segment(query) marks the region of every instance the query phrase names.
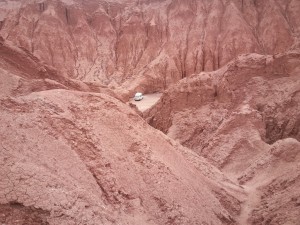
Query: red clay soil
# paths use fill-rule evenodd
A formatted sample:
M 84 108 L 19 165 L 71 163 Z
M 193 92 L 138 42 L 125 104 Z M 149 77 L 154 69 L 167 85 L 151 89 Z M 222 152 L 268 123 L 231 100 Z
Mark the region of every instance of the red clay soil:
M 241 56 L 231 62 L 225 67 L 213 73 L 202 73 L 183 80 L 166 91 L 159 102 L 144 114 L 150 124 L 163 131 L 169 136 L 202 156 L 242 186 L 249 195 L 243 202 L 241 215 L 237 220 L 238 224 L 297 224 L 300 218 L 299 197 L 300 184 L 299 182 L 300 172 L 299 162 L 300 152 L 300 54 L 299 47 L 296 47 L 285 53 L 272 56 L 265 56 L 253 54 Z
M 299 225 L 300 213 L 300 5 L 299 0 L 229 1 L 126 0 L 92 1 L 74 0 L 18 1 L 2 0 L 0 4 L 0 224 L 91 225 L 209 225 L 235 224 L 240 225 Z M 152 107 L 141 114 L 134 105 L 126 103 L 135 91 L 146 93 L 163 92 L 162 98 Z
M 150 126 L 127 105 L 106 93 L 85 92 L 81 90 L 73 90 L 72 86 L 61 89 L 59 81 L 51 80 L 47 83 L 43 77 L 28 77 L 27 72 L 21 73 L 23 65 L 9 63 L 8 57 L 0 57 L 1 67 L 1 84 L 2 90 L 0 100 L 0 135 L 1 139 L 0 152 L 0 196 L 1 222 L 5 224 L 148 224 L 232 224 L 241 210 L 239 199 L 245 195 L 243 189 L 231 181 L 221 172 L 202 158 Z M 21 62 L 30 61 L 30 55 L 12 50 L 12 54 L 25 59 Z M 41 80 L 46 89 L 31 89 L 32 85 L 39 86 Z M 46 85 L 53 82 L 59 84 L 55 86 Z M 29 66 L 35 69 L 35 63 Z
M 133 111 L 122 103 L 107 95 L 61 90 L 48 90 L 16 98 L 8 97 L 1 99 L 1 130 L 1 181 L 0 203 L 6 205 L 12 202 L 48 212 L 47 220 L 49 224 L 164 224 L 189 224 L 206 223 L 221 224 L 234 222 L 234 215 L 229 208 L 240 210 L 239 201 L 229 193 L 235 191 L 243 193 L 241 188 L 235 185 L 218 170 L 208 164 L 205 160 L 179 145 L 147 124 Z M 223 206 L 219 199 L 229 199 L 226 203 L 228 209 Z
M 203 0 L 168 1 L 146 0 L 117 0 L 105 1 L 93 0 L 89 1 L 79 0 L 49 0 L 38 2 L 32 0 L 22 1 L 3 0 L 0 6 L 0 35 L 6 40 L 27 50 L 46 63 L 58 69 L 67 77 L 90 82 L 97 82 L 114 87 L 121 87 L 123 93 L 129 91 L 130 96 L 138 89 L 143 92 L 152 93 L 163 89 L 185 77 L 205 71 L 212 71 L 220 68 L 239 55 L 247 53 L 274 54 L 288 50 L 293 43 L 295 35 L 299 37 L 300 27 L 299 15 L 300 11 L 300 4 L 298 0 L 267 0 L 261 1 L 245 0 L 241 1 L 233 0 L 226 1 L 218 0 L 207 1 Z

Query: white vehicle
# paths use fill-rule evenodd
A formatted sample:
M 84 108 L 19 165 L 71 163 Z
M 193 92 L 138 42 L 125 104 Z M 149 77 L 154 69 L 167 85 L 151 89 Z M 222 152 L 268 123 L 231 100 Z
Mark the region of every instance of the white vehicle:
M 143 99 L 143 94 L 138 92 L 137 92 L 134 97 L 135 102 L 136 101 L 139 101 Z

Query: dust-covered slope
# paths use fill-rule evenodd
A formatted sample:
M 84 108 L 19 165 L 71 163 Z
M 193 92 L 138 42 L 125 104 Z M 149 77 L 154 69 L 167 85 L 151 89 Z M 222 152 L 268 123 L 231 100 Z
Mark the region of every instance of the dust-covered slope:
M 130 0 L 92 1 L 74 0 L 16 1 L 4 0 L 0 2 L 0 215 L 0 223 L 9 224 L 192 224 L 295 224 L 299 222 L 300 176 L 299 162 L 300 144 L 300 69 L 299 18 L 300 2 L 296 0 L 228 0 L 186 0 Z M 152 128 L 133 110 L 116 98 L 125 99 L 134 91 L 152 92 L 167 88 L 181 79 L 166 91 L 159 102 L 144 115 Z M 152 127 L 162 130 L 166 135 Z
M 254 54 L 240 56 L 218 71 L 210 73 L 202 73 L 183 80 L 166 91 L 159 102 L 145 114 L 150 124 L 190 147 L 199 153 L 204 153 L 207 157 L 220 162 L 216 163 L 221 166 L 228 155 L 223 155 L 228 151 L 233 149 L 234 141 L 232 143 L 230 136 L 240 140 L 244 137 L 248 140 L 247 135 L 267 143 L 273 143 L 281 138 L 292 137 L 300 140 L 299 133 L 299 70 L 300 54 L 297 48 L 286 53 L 273 56 L 265 56 Z M 218 145 L 221 137 L 230 147 L 217 158 L 213 149 L 218 149 L 213 145 Z M 254 133 L 250 134 L 252 127 Z
M 288 137 L 287 139 L 279 140 L 268 148 L 254 160 L 251 165 L 238 179 L 240 184 L 245 184 L 246 190 L 249 194 L 247 199 L 244 204 L 239 223 L 244 225 L 247 220 L 252 224 L 298 224 L 300 213 L 299 206 L 300 208 L 300 168 L 299 164 L 300 156 L 300 142 Z
M 66 86 L 68 79 L 56 80 L 49 75 L 47 67 L 34 58 L 16 48 L 12 49 L 3 42 L 0 48 L 6 50 L 0 59 L 1 88 L 3 87 L 0 98 L 0 204 L 0 223 L 8 224 L 154 224 L 233 224 L 241 210 L 240 203 L 245 196 L 244 190 L 235 184 L 216 168 L 200 157 L 151 127 L 129 107 L 115 98 L 103 93 L 76 91 L 72 86 Z M 38 73 L 39 66 L 46 69 L 45 74 L 48 80 Z M 20 59 L 15 62 L 11 59 Z
M 293 49 L 285 53 L 272 56 L 265 56 L 254 54 L 240 56 L 218 71 L 211 73 L 203 73 L 183 80 L 166 91 L 159 102 L 154 107 L 144 114 L 150 124 L 166 133 L 208 160 L 243 186 L 248 194 L 248 198 L 243 201 L 242 211 L 238 220 L 238 224 L 297 224 L 300 218 L 299 211 L 299 174 L 300 134 L 299 130 L 300 114 L 300 94 L 300 59 L 299 46 L 295 45 Z
M 119 98 L 113 91 L 96 83 L 86 83 L 63 76 L 63 74 L 55 68 L 44 63 L 25 49 L 14 46 L 13 43 L 4 40 L 0 37 L 0 87 L 1 89 L 0 96 L 14 96 L 25 95 L 34 92 L 52 89 L 67 89 L 74 90 L 106 93 L 117 98 Z
M 239 189 L 231 184 L 215 169 L 203 165 L 198 169 L 188 160 L 184 156 L 179 147 L 159 132 L 148 126 L 139 116 L 119 102 L 105 95 L 56 90 L 33 93 L 23 97 L 1 99 L 1 187 L 0 198 L 1 204 L 10 204 L 12 208 L 16 204 L 37 208 L 46 213 L 48 223 L 53 224 L 113 224 L 117 223 L 128 224 L 196 224 L 200 222 L 219 224 L 234 222 L 233 216 L 219 202 L 213 191 L 227 195 L 221 192 L 221 184 L 226 190 L 226 185 Z M 203 175 L 201 170 L 209 170 L 216 174 L 213 181 Z M 10 224 L 13 220 L 6 221 L 4 217 L 4 222 Z

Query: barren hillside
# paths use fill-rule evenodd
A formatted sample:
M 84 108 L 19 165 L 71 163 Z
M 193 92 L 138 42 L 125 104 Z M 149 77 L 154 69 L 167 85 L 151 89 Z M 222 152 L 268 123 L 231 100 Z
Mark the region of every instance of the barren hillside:
M 82 84 L 75 88 L 66 80 L 51 80 L 47 78 L 48 72 L 37 74 L 40 62 L 27 53 L 17 52 L 2 42 L 1 48 L 11 52 L 11 56 L 0 57 L 1 67 L 1 84 L 2 90 L 0 111 L 1 161 L 0 222 L 7 224 L 146 224 L 186 224 L 209 223 L 220 224 L 233 222 L 240 209 L 238 198 L 245 195 L 244 190 L 235 184 L 216 168 L 207 163 L 205 159 L 196 155 L 190 150 L 183 147 L 150 126 L 128 106 L 102 91 L 92 92 Z M 29 71 L 22 70 L 22 64 L 11 64 L 14 59 L 25 62 Z M 240 196 L 232 197 L 237 191 Z M 224 206 L 222 199 L 227 199 Z M 82 90 L 82 86 L 88 90 Z
M 263 225 L 299 225 L 300 218 L 300 0 L 112 0 L 0 0 L 0 224 L 11 225 L 75 225 L 118 225 L 206 225 L 210 224 Z M 135 91 L 150 93 L 139 104 L 129 99 Z
M 151 125 L 165 132 L 169 136 L 202 156 L 249 191 L 249 201 L 244 202 L 244 209 L 247 215 L 242 214 L 240 224 L 246 224 L 247 220 L 252 224 L 297 224 L 299 220 L 299 202 L 300 188 L 299 184 L 300 126 L 300 50 L 297 44 L 290 51 L 272 56 L 266 56 L 255 54 L 242 55 L 218 71 L 196 75 L 182 80 L 165 92 L 159 102 L 144 114 Z

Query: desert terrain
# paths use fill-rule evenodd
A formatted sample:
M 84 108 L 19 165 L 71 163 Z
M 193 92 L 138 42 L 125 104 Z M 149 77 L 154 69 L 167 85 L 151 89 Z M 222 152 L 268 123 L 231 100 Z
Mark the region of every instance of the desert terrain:
M 199 225 L 300 225 L 300 213 L 300 0 L 58 0 L 0 0 L 0 225 L 7 225 Z M 135 92 L 142 92 L 145 98 L 140 101 L 133 101 Z

